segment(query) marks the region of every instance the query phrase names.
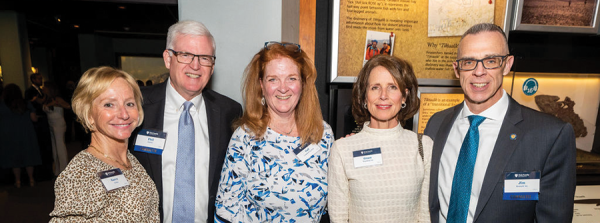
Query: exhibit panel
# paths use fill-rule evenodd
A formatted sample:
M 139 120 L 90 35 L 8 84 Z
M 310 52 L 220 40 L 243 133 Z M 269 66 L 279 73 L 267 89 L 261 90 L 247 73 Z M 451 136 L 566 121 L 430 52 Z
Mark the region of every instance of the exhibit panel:
M 451 64 L 456 58 L 457 47 L 461 35 L 472 25 L 483 22 L 494 23 L 505 28 L 507 0 L 476 1 L 470 0 L 445 1 L 439 0 L 420 1 L 414 0 L 387 0 L 383 1 L 367 0 L 333 0 L 331 38 L 331 74 L 330 81 L 336 83 L 352 83 L 365 61 L 374 55 L 382 53 L 382 49 L 390 47 L 394 55 L 405 59 L 411 62 L 418 78 L 437 79 L 455 79 Z
M 542 1 L 536 0 L 509 0 L 509 3 L 513 1 L 512 23 L 511 24 L 512 30 L 523 30 L 541 32 L 555 32 L 578 33 L 598 33 L 598 27 L 600 20 L 598 11 L 599 9 L 598 0 L 546 0 Z

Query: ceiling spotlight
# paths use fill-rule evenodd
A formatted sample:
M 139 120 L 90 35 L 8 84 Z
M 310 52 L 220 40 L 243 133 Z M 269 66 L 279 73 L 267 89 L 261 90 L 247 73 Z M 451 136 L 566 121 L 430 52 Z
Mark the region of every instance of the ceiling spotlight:
M 122 28 L 126 31 L 129 31 L 130 29 L 130 27 L 124 27 Z
M 124 10 L 127 8 L 124 6 L 118 6 L 119 9 Z
M 72 26 L 75 28 L 79 28 L 79 25 L 75 24 Z

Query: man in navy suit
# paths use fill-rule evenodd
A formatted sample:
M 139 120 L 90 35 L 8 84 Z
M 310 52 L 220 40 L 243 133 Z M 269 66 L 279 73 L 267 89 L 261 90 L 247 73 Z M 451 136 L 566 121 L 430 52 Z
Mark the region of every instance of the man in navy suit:
M 509 53 L 507 39 L 501 28 L 493 24 L 479 24 L 470 28 L 462 37 L 458 47 L 457 61 L 453 63 L 455 75 L 459 80 L 465 96 L 463 103 L 435 114 L 430 118 L 424 133 L 434 140 L 429 198 L 431 218 L 433 223 L 444 222 L 572 222 L 576 171 L 576 152 L 574 131 L 571 125 L 549 115 L 524 107 L 511 98 L 502 88 L 503 77 L 510 72 L 514 59 Z M 466 192 L 466 207 L 458 205 L 451 197 L 458 196 L 460 190 L 453 190 L 453 184 L 465 183 L 455 181 L 455 172 L 461 151 L 461 145 L 470 126 L 469 115 L 482 116 L 484 121 L 478 127 L 479 141 L 472 173 L 472 182 L 466 185 L 471 187 L 470 197 Z M 466 214 L 465 218 L 454 218 L 456 212 Z M 525 191 L 520 187 L 515 186 L 516 180 L 518 185 L 525 185 L 530 191 Z
M 166 133 L 165 145 L 162 154 L 156 154 L 137 151 L 132 152 L 144 167 L 149 175 L 155 182 L 160 197 L 159 210 L 161 214 L 161 221 L 166 222 L 178 221 L 173 218 L 173 213 L 182 210 L 174 207 L 178 202 L 174 194 L 182 185 L 175 185 L 176 171 L 177 165 L 185 165 L 178 162 L 178 126 L 180 117 L 184 109 L 184 103 L 194 103 L 188 111 L 193 120 L 194 132 L 194 172 L 192 180 L 188 181 L 193 187 L 192 204 L 185 207 L 193 207 L 187 217 L 195 222 L 213 222 L 215 208 L 214 203 L 222 166 L 229 141 L 232 134 L 232 122 L 241 115 L 242 111 L 240 104 L 229 98 L 209 89 L 204 89 L 214 71 L 216 45 L 212 35 L 202 23 L 194 21 L 180 21 L 169 28 L 167 39 L 167 47 L 163 53 L 164 64 L 169 70 L 170 75 L 167 81 L 140 89 L 144 97 L 143 107 L 145 114 L 144 123 L 138 128 L 134 137 L 140 129 L 147 129 Z M 134 149 L 132 144 L 129 149 Z

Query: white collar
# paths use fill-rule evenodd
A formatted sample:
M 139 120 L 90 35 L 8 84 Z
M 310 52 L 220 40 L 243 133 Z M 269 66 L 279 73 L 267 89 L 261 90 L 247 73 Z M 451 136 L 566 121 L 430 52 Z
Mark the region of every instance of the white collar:
M 508 99 L 508 95 L 504 89 L 502 89 L 502 98 L 489 108 L 485 110 L 479 114 L 477 115 L 485 117 L 486 119 L 497 120 L 503 120 L 504 117 L 508 109 L 509 100 Z M 467 105 L 465 99 L 465 102 L 463 102 L 463 108 L 459 117 L 467 119 L 466 118 L 471 115 L 474 115 L 474 113 L 470 111 Z
M 166 101 L 170 103 L 170 105 L 174 107 L 179 111 L 183 109 L 183 105 L 187 100 L 176 91 L 171 84 L 170 77 L 167 81 L 166 94 Z M 198 109 L 203 101 L 202 93 L 189 100 L 194 104 L 192 108 Z

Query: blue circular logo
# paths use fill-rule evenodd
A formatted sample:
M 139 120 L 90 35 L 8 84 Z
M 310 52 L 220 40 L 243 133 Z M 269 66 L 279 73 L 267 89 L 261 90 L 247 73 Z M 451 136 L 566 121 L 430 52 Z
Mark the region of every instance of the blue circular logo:
M 524 82 L 523 87 L 523 91 L 525 95 L 529 96 L 534 95 L 537 91 L 539 86 L 537 80 L 533 78 L 529 78 Z

